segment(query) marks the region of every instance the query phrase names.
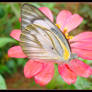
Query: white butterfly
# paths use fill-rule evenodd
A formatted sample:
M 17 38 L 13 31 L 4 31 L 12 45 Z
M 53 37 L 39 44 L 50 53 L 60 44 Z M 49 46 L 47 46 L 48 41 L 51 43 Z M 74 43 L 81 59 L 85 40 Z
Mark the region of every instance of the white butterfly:
M 40 10 L 32 5 L 28 4 L 24 4 L 22 7 L 21 14 L 22 21 L 21 26 L 22 33 L 20 39 L 21 39 L 20 44 L 24 52 L 28 57 L 30 59 L 44 59 L 48 61 L 48 60 L 52 60 L 58 62 L 67 62 L 71 59 L 73 58 L 73 53 L 72 55 L 71 50 L 69 44 L 67 40 L 59 28 L 46 17 Z

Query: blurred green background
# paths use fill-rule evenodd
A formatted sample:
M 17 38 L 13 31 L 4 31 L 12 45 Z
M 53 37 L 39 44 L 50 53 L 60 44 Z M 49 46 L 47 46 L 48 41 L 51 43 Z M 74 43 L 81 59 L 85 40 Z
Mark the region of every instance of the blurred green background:
M 55 74 L 51 82 L 47 85 L 43 87 L 41 87 L 35 83 L 33 77 L 32 79 L 28 79 L 24 78 L 23 69 L 24 66 L 27 60 L 28 59 L 13 58 L 9 58 L 7 54 L 8 49 L 11 48 L 11 47 L 19 44 L 18 41 L 15 40 L 9 36 L 10 32 L 14 29 L 20 29 L 20 22 L 19 22 L 21 6 L 24 3 L 15 2 L 17 3 L 7 3 L 3 2 L 1 3 L 0 4 L 0 89 L 59 89 L 63 90 L 72 89 L 70 90 L 77 89 L 92 89 L 92 76 L 86 79 L 87 78 L 78 77 L 77 82 L 75 84 L 69 85 L 64 82 L 61 77 L 58 73 L 57 66 L 55 66 Z M 92 31 L 92 3 L 79 3 L 81 2 L 73 3 L 67 3 L 59 2 L 51 3 L 53 2 L 45 3 L 41 2 L 37 3 L 29 2 L 29 3 L 34 5 L 35 6 L 39 8 L 40 7 L 47 7 L 53 12 L 54 18 L 55 20 L 56 18 L 56 17 L 59 12 L 60 11 L 64 9 L 70 10 L 73 13 L 77 13 L 83 17 L 84 19 L 82 23 L 79 27 L 75 29 L 76 30 L 70 33 L 73 35 L 75 35 L 81 32 L 89 30 L 90 31 Z M 92 66 L 92 61 L 87 60 L 83 60 L 83 61 L 91 66 Z

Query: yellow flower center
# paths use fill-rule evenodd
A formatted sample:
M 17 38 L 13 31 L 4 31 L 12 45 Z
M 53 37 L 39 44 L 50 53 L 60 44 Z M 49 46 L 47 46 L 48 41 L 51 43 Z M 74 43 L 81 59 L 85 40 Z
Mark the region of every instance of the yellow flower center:
M 64 50 L 64 59 L 67 60 L 69 59 L 69 52 L 65 45 L 61 42 L 61 44 Z M 74 36 L 69 36 L 68 32 L 68 28 L 66 26 L 63 31 L 63 33 L 65 36 L 67 40 L 74 38 L 72 37 Z M 60 29 L 62 27 L 58 24 L 55 25 Z
M 58 24 L 55 25 L 60 29 L 62 27 Z
M 73 36 L 69 36 L 68 31 L 67 33 L 68 29 L 66 26 L 63 31 L 64 36 L 65 34 L 66 39 L 68 39 L 68 40 L 73 38 Z M 55 25 L 60 29 L 62 27 L 58 24 Z
M 67 60 L 69 59 L 69 52 L 65 45 L 60 41 L 61 42 L 60 45 L 61 43 L 63 50 L 64 48 L 64 59 Z M 65 34 L 66 39 L 68 39 L 68 40 L 73 38 L 73 36 L 69 36 L 68 32 L 66 31 L 68 30 L 66 26 L 63 31 L 64 36 Z M 60 25 L 56 24 L 56 25 L 60 30 L 61 26 Z M 58 38 L 58 40 L 59 40 L 59 39 Z

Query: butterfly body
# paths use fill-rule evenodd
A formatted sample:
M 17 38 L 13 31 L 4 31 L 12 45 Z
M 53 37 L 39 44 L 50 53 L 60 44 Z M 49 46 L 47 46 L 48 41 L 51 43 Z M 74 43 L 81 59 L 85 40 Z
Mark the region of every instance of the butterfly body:
M 70 48 L 69 44 L 67 40 L 59 28 L 53 23 L 39 10 L 35 7 L 31 5 L 27 4 L 24 4 L 22 7 L 21 18 L 22 16 L 22 23 L 21 25 L 22 33 L 20 37 L 20 44 L 24 52 L 28 57 L 30 59 L 40 59 L 46 61 L 52 60 L 58 62 L 68 62 L 72 57 L 71 49 Z

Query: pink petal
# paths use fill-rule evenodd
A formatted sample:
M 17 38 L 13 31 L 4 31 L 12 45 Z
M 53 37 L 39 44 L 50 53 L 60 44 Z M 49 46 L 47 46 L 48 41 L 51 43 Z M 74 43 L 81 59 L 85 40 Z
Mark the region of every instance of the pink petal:
M 53 15 L 49 8 L 45 7 L 41 7 L 39 8 L 41 12 L 43 12 L 53 23 Z
M 58 70 L 61 76 L 66 83 L 70 85 L 70 84 L 74 84 L 75 83 L 77 78 L 75 73 L 70 69 L 69 65 L 65 64 L 62 64 L 58 66 Z
M 70 45 L 72 49 L 73 52 L 78 54 L 78 56 L 83 58 L 86 59 L 92 60 L 92 53 L 91 55 L 92 51 L 92 32 L 85 32 L 81 33 L 73 38 L 73 39 L 69 41 L 71 42 L 75 42 L 70 44 Z
M 35 81 L 36 83 L 41 85 L 42 86 L 43 86 L 49 83 L 52 78 L 54 74 L 54 64 L 50 62 L 48 63 L 44 63 L 44 68 L 39 74 L 35 76 Z
M 91 41 L 92 39 L 92 32 L 88 31 L 87 32 L 83 32 L 73 37 L 74 38 L 70 40 L 71 42 L 74 41 L 82 42 L 83 41 Z
M 64 10 L 60 11 L 56 18 L 56 24 L 59 24 L 61 27 L 61 29 L 62 31 L 65 26 L 66 20 L 73 14 L 69 11 L 67 10 Z
M 92 51 L 92 41 L 87 42 L 87 41 L 83 42 L 77 42 L 70 44 L 71 48 L 75 48 L 79 49 L 88 50 Z
M 77 59 L 73 60 L 70 62 L 71 68 L 76 74 L 82 77 L 86 77 L 86 78 L 90 76 L 92 72 L 92 68 L 88 65 L 81 61 Z
M 26 58 L 27 57 L 22 50 L 20 46 L 15 46 L 11 48 L 8 50 L 8 57 L 21 58 Z
M 72 53 L 76 53 L 79 57 L 84 58 L 82 59 L 92 60 L 92 50 L 86 50 L 82 49 L 72 48 Z
M 21 22 L 21 18 L 19 18 L 19 22 Z
M 83 20 L 83 18 L 77 14 L 74 14 L 68 18 L 65 24 L 65 28 L 66 26 L 68 30 L 68 32 L 71 31 L 81 24 L 81 23 Z
M 12 31 L 10 34 L 11 37 L 19 41 L 20 39 L 21 30 L 17 29 L 13 30 Z
M 43 68 L 43 64 L 38 61 L 40 60 L 29 60 L 24 67 L 24 74 L 26 78 L 30 78 L 34 76 L 40 72 L 41 72 Z

